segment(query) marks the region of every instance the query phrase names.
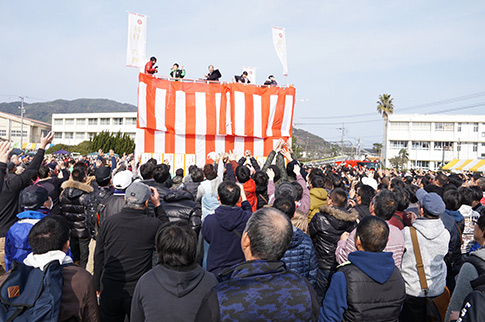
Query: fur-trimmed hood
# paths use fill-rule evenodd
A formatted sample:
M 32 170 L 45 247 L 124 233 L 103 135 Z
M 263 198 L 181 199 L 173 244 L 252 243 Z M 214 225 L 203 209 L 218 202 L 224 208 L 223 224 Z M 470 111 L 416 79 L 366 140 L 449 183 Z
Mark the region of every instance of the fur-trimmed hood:
M 61 187 L 62 189 L 66 189 L 70 188 L 80 190 L 86 193 L 90 193 L 94 191 L 93 187 L 87 184 L 69 179 L 69 180 L 62 183 Z
M 336 208 L 329 206 L 323 206 L 319 208 L 319 209 L 322 214 L 326 213 L 331 216 L 337 218 L 335 219 L 346 221 L 353 222 L 357 220 L 358 216 L 358 212 L 353 209 L 350 210 L 350 212 L 347 212 L 342 209 Z

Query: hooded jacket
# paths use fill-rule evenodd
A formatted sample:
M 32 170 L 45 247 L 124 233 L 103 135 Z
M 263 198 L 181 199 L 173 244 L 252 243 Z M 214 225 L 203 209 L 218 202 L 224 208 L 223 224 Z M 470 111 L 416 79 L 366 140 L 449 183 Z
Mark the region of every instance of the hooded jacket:
M 306 278 L 315 289 L 317 280 L 318 262 L 313 244 L 311 238 L 301 230 L 293 227 L 293 236 L 290 245 L 281 260 L 285 263 L 288 269 Z
M 71 237 L 86 239 L 91 237 L 91 232 L 87 222 L 90 217 L 95 215 L 95 209 L 91 209 L 91 206 L 94 206 L 94 196 L 93 189 L 90 185 L 70 179 L 62 184 L 60 188 L 64 189 L 60 197 L 61 213 L 68 221 L 71 231 Z M 94 214 L 90 213 L 94 210 Z
M 161 204 L 170 222 L 183 222 L 190 226 L 198 236 L 201 226 L 201 208 L 200 204 L 194 201 L 192 195 L 188 191 L 182 190 L 176 190 L 169 193 L 165 195 Z
M 5 266 L 6 271 L 10 270 L 12 261 L 22 262 L 32 250 L 28 241 L 28 235 L 34 224 L 46 216 L 46 213 L 33 210 L 27 210 L 17 215 L 18 221 L 11 227 L 7 233 L 5 241 Z
M 308 228 L 315 247 L 320 269 L 327 270 L 335 270 L 337 263 L 335 253 L 340 236 L 344 232 L 350 232 L 355 228 L 358 215 L 356 211 L 347 212 L 344 208 L 337 208 L 326 206 L 320 207 L 320 212 L 315 215 L 311 221 Z
M 132 301 L 131 316 L 131 321 L 160 321 L 161 317 L 166 321 L 194 321 L 197 311 L 201 304 L 202 300 L 217 283 L 217 280 L 214 275 L 204 270 L 198 264 L 185 268 L 179 269 L 162 265 L 158 265 L 142 276 L 136 286 Z
M 320 207 L 328 205 L 327 204 L 327 198 L 328 194 L 326 190 L 323 188 L 313 188 L 311 189 L 310 190 L 310 197 L 309 218 L 309 222 L 311 221 L 314 215 L 320 211 Z
M 349 262 L 339 268 L 339 271 L 334 274 L 320 311 L 320 321 L 398 321 L 400 310 L 405 297 L 405 286 L 398 268 L 396 267 L 391 253 L 387 252 L 376 253 L 363 251 L 359 251 L 349 254 Z
M 210 245 L 207 258 L 207 270 L 216 275 L 224 269 L 243 262 L 245 258 L 241 248 L 241 237 L 247 222 L 252 214 L 251 206 L 248 201 L 243 201 L 240 207 L 232 207 L 222 205 L 216 209 L 214 214 L 207 216 L 202 226 L 202 236 Z
M 413 226 L 417 231 L 417 236 L 422 258 L 424 269 L 429 290 L 428 295 L 430 297 L 437 296 L 443 293 L 446 285 L 446 277 L 447 269 L 443 258 L 447 255 L 450 236 L 443 223 L 439 218 L 435 219 L 428 219 L 420 217 L 413 222 Z M 410 227 L 405 227 L 402 231 L 404 235 L 406 251 L 403 256 L 401 272 L 406 284 L 406 294 L 417 297 L 425 297 L 424 291 L 420 287 L 419 277 L 416 266 L 415 254 L 410 233 Z
M 250 204 L 253 212 L 257 210 L 257 206 L 258 200 L 256 193 L 256 185 L 253 179 L 250 179 L 243 184 L 244 191 L 246 195 L 247 200 Z

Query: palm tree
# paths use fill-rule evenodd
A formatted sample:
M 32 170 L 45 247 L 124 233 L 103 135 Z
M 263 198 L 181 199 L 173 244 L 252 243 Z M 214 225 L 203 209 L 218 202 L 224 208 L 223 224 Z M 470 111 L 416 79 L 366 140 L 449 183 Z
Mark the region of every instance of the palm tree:
M 409 160 L 409 154 L 406 148 L 402 148 L 399 152 L 398 154 L 400 161 L 402 169 L 403 167 L 404 169 L 404 165 L 407 165 L 407 163 Z
M 376 155 L 380 156 L 382 149 L 382 143 L 373 143 L 373 150 Z
M 377 102 L 377 110 L 379 114 L 381 114 L 384 120 L 384 124 L 383 145 L 382 152 L 383 150 L 383 161 L 384 167 L 387 167 L 387 155 L 386 151 L 387 139 L 388 115 L 393 114 L 394 105 L 393 104 L 393 98 L 390 97 L 390 94 L 381 94 L 383 95 L 379 95 L 379 99 Z

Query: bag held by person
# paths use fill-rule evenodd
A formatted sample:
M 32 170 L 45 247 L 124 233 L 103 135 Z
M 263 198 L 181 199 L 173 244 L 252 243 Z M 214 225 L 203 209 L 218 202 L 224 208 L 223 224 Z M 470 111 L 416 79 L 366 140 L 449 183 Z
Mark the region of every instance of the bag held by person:
M 32 322 L 43 321 L 48 321 L 57 322 L 59 317 L 63 281 L 62 272 L 62 265 L 57 261 L 52 261 L 45 266 L 43 272 L 41 269 L 25 265 L 14 261 L 9 275 L 0 287 L 0 321 Z
M 450 292 L 446 286 L 443 293 L 437 297 L 431 298 L 428 297 L 428 285 L 426 279 L 422 258 L 419 246 L 416 230 L 414 227 L 410 227 L 410 232 L 415 256 L 416 260 L 416 265 L 418 272 L 421 288 L 424 292 L 426 297 L 426 302 L 427 320 L 431 322 L 440 322 L 444 321 L 446 312 L 450 301 Z

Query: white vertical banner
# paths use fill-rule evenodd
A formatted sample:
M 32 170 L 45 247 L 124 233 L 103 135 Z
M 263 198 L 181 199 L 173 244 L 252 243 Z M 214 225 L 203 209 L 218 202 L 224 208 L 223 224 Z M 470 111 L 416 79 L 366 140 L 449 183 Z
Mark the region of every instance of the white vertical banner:
M 272 27 L 272 29 L 273 41 L 276 52 L 283 66 L 283 75 L 286 76 L 288 75 L 287 56 L 286 41 L 285 30 L 284 28 Z
M 256 67 L 243 66 L 243 71 L 246 71 L 248 74 L 248 78 L 251 84 L 256 84 Z
M 146 56 L 146 45 L 147 23 L 147 17 L 144 15 L 129 12 L 128 21 L 128 31 L 127 54 L 127 58 L 126 65 L 129 67 L 134 67 L 139 68 L 143 67 L 145 62 Z

